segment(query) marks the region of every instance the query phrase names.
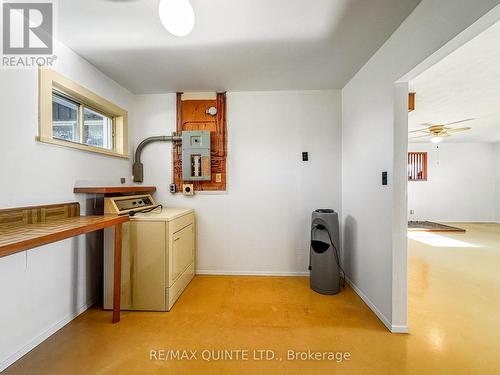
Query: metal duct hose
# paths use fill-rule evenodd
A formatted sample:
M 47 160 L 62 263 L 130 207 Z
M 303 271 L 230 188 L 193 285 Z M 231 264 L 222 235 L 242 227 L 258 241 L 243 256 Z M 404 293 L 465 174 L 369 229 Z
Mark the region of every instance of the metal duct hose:
M 181 136 L 172 135 L 170 136 L 155 136 L 144 139 L 138 146 L 135 153 L 133 168 L 133 182 L 143 182 L 143 165 L 141 162 L 141 154 L 144 147 L 149 144 L 155 142 L 173 142 L 182 140 Z

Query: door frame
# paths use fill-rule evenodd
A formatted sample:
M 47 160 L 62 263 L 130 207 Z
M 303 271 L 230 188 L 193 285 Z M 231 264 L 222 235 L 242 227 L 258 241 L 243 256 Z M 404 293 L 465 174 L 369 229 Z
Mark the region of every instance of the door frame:
M 409 82 L 453 52 L 495 24 L 500 21 L 500 4 L 483 16 L 439 49 L 394 83 L 394 158 L 393 163 L 394 183 L 393 202 L 392 269 L 392 333 L 408 333 L 408 294 L 407 281 L 408 277 L 407 256 L 408 247 L 407 232 L 408 213 L 407 208 L 407 195 L 408 187 L 407 181 L 408 123 L 408 104 Z

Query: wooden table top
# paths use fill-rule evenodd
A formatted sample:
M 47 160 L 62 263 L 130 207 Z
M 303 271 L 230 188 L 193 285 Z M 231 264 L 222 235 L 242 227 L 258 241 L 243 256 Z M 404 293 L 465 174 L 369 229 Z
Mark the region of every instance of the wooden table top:
M 29 249 L 44 245 L 72 237 L 113 226 L 129 221 L 129 216 L 105 215 L 97 216 L 79 216 L 66 218 L 40 223 L 0 227 L 0 257 L 6 256 Z
M 121 194 L 144 193 L 152 193 L 156 191 L 156 186 L 145 186 L 139 185 L 137 186 L 106 186 L 84 187 L 74 187 L 74 193 L 95 194 L 117 194 L 117 193 Z

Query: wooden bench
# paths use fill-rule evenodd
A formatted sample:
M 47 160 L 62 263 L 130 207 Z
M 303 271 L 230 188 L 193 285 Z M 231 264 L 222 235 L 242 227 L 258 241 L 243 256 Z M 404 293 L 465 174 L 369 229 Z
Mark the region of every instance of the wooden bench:
M 5 209 L 0 210 L 0 258 L 65 239 L 115 226 L 114 260 L 113 311 L 113 324 L 120 321 L 121 271 L 121 264 L 122 224 L 129 220 L 128 216 L 107 215 L 87 216 L 80 216 L 80 207 L 78 203 L 67 203 L 62 204 Z

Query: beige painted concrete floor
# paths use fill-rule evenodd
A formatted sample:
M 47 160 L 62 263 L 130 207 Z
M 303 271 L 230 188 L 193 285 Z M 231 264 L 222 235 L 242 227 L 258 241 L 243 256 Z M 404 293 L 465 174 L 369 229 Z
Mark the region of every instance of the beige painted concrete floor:
M 151 313 L 125 312 L 119 325 L 110 325 L 110 313 L 93 307 L 51 337 L 7 370 L 6 374 L 144 374 L 148 373 L 193 374 L 269 374 L 482 374 L 500 374 L 500 224 L 464 224 L 467 234 L 417 234 L 410 240 L 409 261 L 409 335 L 391 335 L 350 288 L 336 296 L 321 296 L 309 290 L 307 277 L 196 277 L 170 313 Z M 287 350 L 340 351 L 349 352 L 351 357 L 346 361 L 287 361 Z M 160 349 L 197 350 L 197 360 L 150 360 L 150 351 Z M 202 356 L 215 358 L 217 349 L 236 349 L 249 350 L 249 360 L 205 361 Z M 276 358 L 268 361 L 254 359 L 253 350 L 270 350 Z

